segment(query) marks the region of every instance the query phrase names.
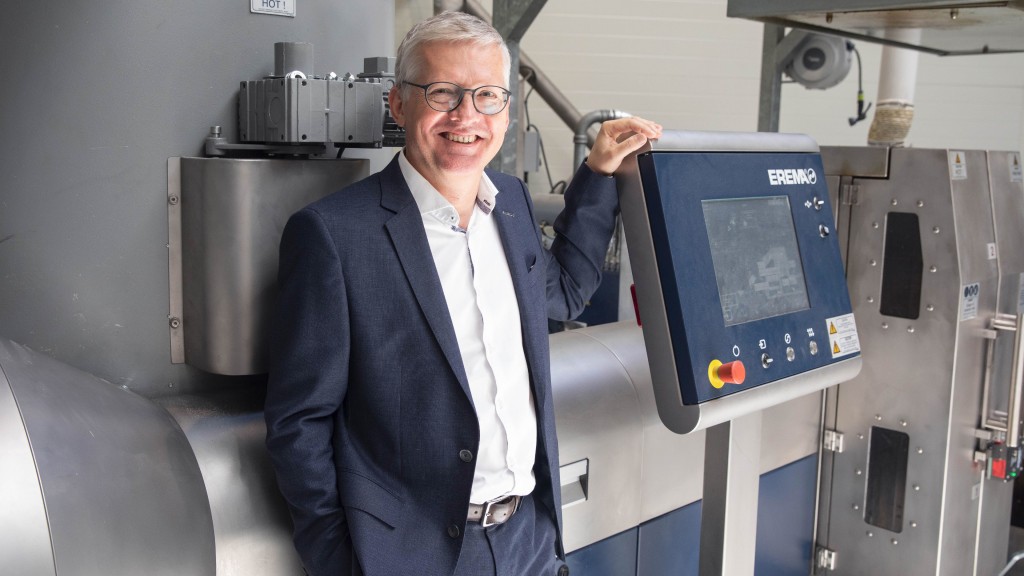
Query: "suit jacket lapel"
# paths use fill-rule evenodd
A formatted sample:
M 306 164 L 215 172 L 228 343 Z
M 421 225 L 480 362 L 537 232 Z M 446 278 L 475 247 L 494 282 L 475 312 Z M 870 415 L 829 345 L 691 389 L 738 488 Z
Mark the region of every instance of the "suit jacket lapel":
M 396 213 L 385 224 L 407 279 L 431 330 L 467 397 L 472 400 L 467 378 L 445 298 L 422 223 L 422 217 L 402 173 L 396 157 L 381 173 L 381 207 Z
M 546 321 L 546 318 L 534 318 L 528 302 L 537 295 L 528 292 L 527 273 L 536 265 L 544 266 L 542 257 L 531 263 L 526 261 L 531 256 L 526 243 L 534 240 L 536 233 L 533 229 L 535 225 L 524 201 L 519 201 L 523 193 L 521 189 L 503 188 L 496 198 L 496 206 L 493 212 L 508 264 L 519 308 L 524 349 L 531 376 L 531 385 L 537 406 L 542 406 L 547 400 L 547 386 L 541 384 L 548 379 L 547 375 L 538 373 L 544 368 L 539 360 L 542 356 L 537 346 L 545 344 L 537 341 L 535 336 L 538 332 L 529 328 L 533 323 Z M 543 286 L 540 297 L 546 297 Z M 546 336 L 546 327 L 541 332 Z M 541 278 L 537 280 L 543 283 L 545 279 Z

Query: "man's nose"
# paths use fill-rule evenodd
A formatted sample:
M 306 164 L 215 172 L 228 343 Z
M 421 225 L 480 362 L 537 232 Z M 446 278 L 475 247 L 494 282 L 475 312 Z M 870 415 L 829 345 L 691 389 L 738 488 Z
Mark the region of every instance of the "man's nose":
M 462 93 L 462 97 L 458 105 L 448 113 L 457 117 L 461 117 L 466 115 L 479 114 L 474 105 L 473 100 L 474 96 L 472 92 L 466 91 Z

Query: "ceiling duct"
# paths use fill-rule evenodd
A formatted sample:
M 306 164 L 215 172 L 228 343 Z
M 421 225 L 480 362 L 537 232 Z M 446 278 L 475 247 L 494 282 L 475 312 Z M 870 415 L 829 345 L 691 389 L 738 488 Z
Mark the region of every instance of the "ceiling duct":
M 824 3 L 819 0 L 779 0 L 768 2 L 761 0 L 728 0 L 727 16 L 749 19 L 782 26 L 844 36 L 882 44 L 914 49 L 940 56 L 1024 52 L 1024 0 L 1013 0 L 1000 2 L 980 1 L 945 2 L 932 0 L 846 0 Z M 887 30 L 922 29 L 921 40 L 910 43 L 885 38 Z

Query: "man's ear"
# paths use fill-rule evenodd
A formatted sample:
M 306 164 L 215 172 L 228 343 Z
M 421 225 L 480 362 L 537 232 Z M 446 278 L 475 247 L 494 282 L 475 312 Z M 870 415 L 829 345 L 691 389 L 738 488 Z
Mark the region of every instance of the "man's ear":
M 404 107 L 401 95 L 401 88 L 397 85 L 388 92 L 388 100 L 391 112 L 391 114 L 395 120 L 397 125 L 404 128 Z

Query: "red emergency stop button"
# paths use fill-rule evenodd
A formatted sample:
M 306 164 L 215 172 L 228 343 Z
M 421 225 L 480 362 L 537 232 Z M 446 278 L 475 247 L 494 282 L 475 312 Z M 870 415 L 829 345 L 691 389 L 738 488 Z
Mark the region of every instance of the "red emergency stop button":
M 738 360 L 723 364 L 723 363 L 716 359 L 709 364 L 708 371 L 709 381 L 715 389 L 722 388 L 725 384 L 742 384 L 745 379 L 745 368 L 742 362 Z

